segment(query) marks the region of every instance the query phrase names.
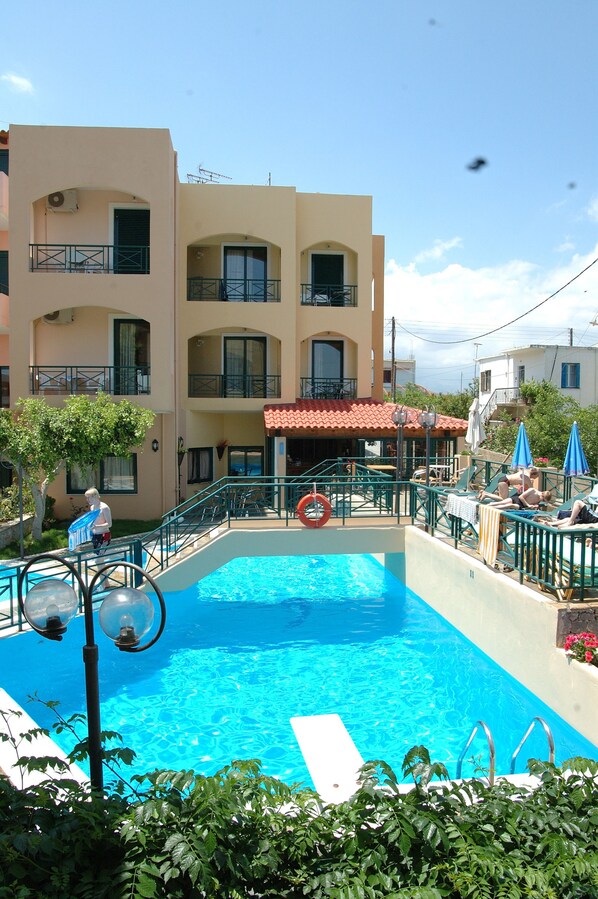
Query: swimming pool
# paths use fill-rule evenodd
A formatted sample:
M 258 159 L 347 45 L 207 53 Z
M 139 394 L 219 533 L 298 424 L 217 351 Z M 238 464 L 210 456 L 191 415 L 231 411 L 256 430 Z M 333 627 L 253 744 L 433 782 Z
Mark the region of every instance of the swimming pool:
M 290 717 L 338 712 L 364 759 L 383 758 L 399 773 L 404 754 L 415 744 L 426 744 L 433 759 L 444 762 L 454 776 L 456 761 L 477 719 L 488 722 L 497 747 L 497 772 L 507 774 L 512 753 L 535 714 L 545 718 L 554 732 L 558 761 L 576 755 L 598 758 L 598 750 L 482 653 L 370 556 L 336 556 L 236 559 L 187 590 L 167 595 L 168 621 L 163 637 L 149 652 L 134 656 L 119 652 L 98 632 L 102 727 L 122 732 L 124 743 L 136 751 L 135 771 L 139 774 L 154 768 L 190 768 L 209 774 L 236 758 L 261 758 L 265 772 L 292 781 L 311 782 L 289 721 Z M 44 699 L 59 699 L 63 715 L 85 709 L 81 619 L 76 620 L 60 645 L 31 634 L 0 641 L 0 684 L 22 705 L 34 690 Z M 538 730 L 527 743 L 517 770 L 522 771 L 529 756 L 546 757 L 546 738 Z M 32 717 L 47 726 L 53 719 L 41 706 L 26 707 Z M 487 749 L 480 738 L 469 750 L 487 767 Z M 70 748 L 64 734 L 56 738 L 64 750 Z M 464 777 L 473 774 L 473 766 L 463 765 Z

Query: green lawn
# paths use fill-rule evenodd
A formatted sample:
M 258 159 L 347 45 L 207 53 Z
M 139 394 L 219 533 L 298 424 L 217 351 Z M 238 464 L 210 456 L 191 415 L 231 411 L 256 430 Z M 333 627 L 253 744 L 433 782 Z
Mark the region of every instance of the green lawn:
M 41 540 L 35 541 L 29 536 L 24 539 L 24 551 L 27 556 L 68 547 L 68 535 L 67 531 L 69 523 L 64 523 L 43 532 Z M 148 532 L 153 530 L 161 524 L 161 519 L 145 521 L 137 520 L 124 520 L 120 519 L 113 522 L 111 529 L 113 538 L 124 537 Z M 0 559 L 19 559 L 19 545 L 18 541 L 0 550 Z

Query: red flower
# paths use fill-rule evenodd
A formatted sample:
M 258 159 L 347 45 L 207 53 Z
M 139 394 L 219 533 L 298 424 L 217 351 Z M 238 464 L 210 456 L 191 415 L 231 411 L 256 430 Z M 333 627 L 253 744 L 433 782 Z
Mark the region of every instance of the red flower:
M 587 663 L 591 663 L 593 660 L 593 656 L 592 652 L 589 651 L 585 653 L 585 660 Z

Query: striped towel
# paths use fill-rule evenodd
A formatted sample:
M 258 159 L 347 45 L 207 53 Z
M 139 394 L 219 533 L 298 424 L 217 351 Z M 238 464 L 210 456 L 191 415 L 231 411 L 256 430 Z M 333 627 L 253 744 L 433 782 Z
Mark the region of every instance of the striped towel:
M 494 566 L 498 552 L 501 511 L 491 506 L 481 503 L 478 508 L 479 522 L 479 532 L 478 551 L 488 565 Z
M 92 535 L 92 527 L 101 510 L 91 510 L 81 516 L 72 523 L 68 529 L 69 550 L 73 552 L 80 544 L 91 541 Z

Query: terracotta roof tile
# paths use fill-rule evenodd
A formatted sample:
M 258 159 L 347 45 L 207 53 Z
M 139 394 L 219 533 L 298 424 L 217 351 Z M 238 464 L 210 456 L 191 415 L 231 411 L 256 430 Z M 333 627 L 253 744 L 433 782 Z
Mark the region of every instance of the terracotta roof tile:
M 271 436 L 277 431 L 284 435 L 292 435 L 298 432 L 313 434 L 322 433 L 327 436 L 335 434 L 348 436 L 395 437 L 397 429 L 391 418 L 395 407 L 393 403 L 385 403 L 370 399 L 344 400 L 310 400 L 306 399 L 284 404 L 270 404 L 264 407 L 264 419 L 266 433 Z M 431 431 L 431 436 L 441 436 L 444 431 L 450 431 L 451 436 L 464 436 L 467 429 L 467 420 L 438 414 L 437 426 Z M 404 430 L 406 435 L 415 436 L 426 433 L 417 420 L 419 410 L 405 407 L 411 414 Z

